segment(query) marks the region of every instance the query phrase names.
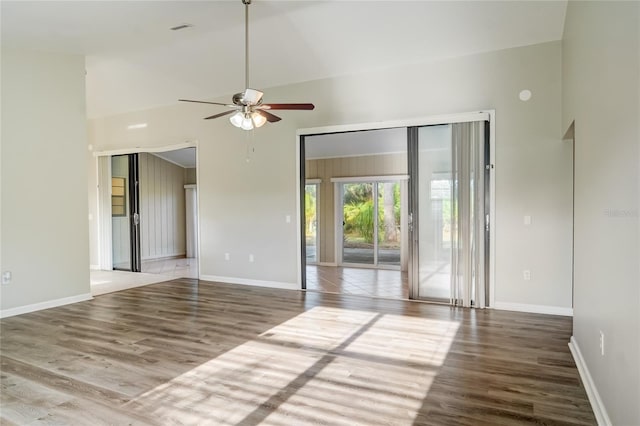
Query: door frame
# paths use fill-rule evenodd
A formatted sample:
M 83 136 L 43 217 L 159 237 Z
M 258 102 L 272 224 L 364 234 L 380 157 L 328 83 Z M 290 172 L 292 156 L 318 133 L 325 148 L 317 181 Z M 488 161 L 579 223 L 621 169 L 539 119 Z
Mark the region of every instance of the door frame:
M 106 213 L 101 210 L 100 204 L 102 197 L 105 197 L 104 192 L 105 188 L 98 186 L 97 203 L 98 201 L 98 221 L 99 227 L 97 247 L 101 270 L 113 270 L 112 256 L 108 254 L 112 252 L 112 228 L 110 224 L 111 216 L 105 217 Z M 100 151 L 95 151 L 93 155 L 95 159 L 97 172 L 100 173 L 98 161 L 99 157 L 110 157 L 118 155 L 123 155 L 145 153 L 158 153 L 177 150 L 187 148 L 196 148 L 196 180 L 200 183 L 200 161 L 199 157 L 198 140 L 190 140 L 185 142 L 177 144 L 167 145 L 160 147 L 139 147 Z M 198 238 L 198 255 L 201 256 L 200 213 L 200 191 L 196 191 L 197 211 L 197 219 L 196 230 Z M 102 173 L 108 173 L 108 180 L 110 183 L 111 175 L 110 160 L 109 163 L 109 168 Z M 198 258 L 198 278 L 201 274 L 201 263 Z
M 141 251 L 140 228 L 140 203 L 139 180 L 139 157 L 138 153 L 128 154 L 129 170 L 129 198 L 130 222 L 131 272 L 141 272 Z
M 495 277 L 496 217 L 495 175 L 496 177 L 495 163 L 496 141 L 495 137 L 496 119 L 495 109 L 482 110 L 462 113 L 437 115 L 409 119 L 353 124 L 346 124 L 297 129 L 296 134 L 296 188 L 297 230 L 298 236 L 297 241 L 298 263 L 298 284 L 300 289 L 306 289 L 306 265 L 303 241 L 304 209 L 301 205 L 304 201 L 305 163 L 305 152 L 304 141 L 306 136 L 359 131 L 395 128 L 403 128 L 456 123 L 484 120 L 489 121 L 489 135 L 490 157 L 489 162 L 492 166 L 490 170 L 490 197 L 489 218 L 490 222 L 489 261 L 490 270 L 489 289 L 489 307 L 493 307 L 495 303 L 496 278 Z

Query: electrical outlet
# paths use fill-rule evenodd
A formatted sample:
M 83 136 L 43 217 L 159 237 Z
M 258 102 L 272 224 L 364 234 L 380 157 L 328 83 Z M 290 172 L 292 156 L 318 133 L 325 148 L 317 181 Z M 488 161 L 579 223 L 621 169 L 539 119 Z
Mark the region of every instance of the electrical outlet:
M 600 340 L 600 348 L 601 356 L 604 356 L 605 354 L 605 348 L 604 335 L 603 331 L 600 330 L 599 332 Z
M 225 253 L 224 257 L 226 261 L 229 261 L 230 259 L 230 255 L 229 253 Z
M 254 262 L 254 256 L 253 254 L 249 254 L 249 262 Z
M 5 285 L 10 283 L 12 279 L 12 275 L 11 271 L 6 271 L 2 273 L 2 284 Z
M 285 222 L 287 223 L 291 223 L 291 217 L 290 215 L 286 215 L 285 218 Z
M 529 270 L 524 270 L 523 273 L 523 278 L 526 282 L 527 281 L 531 280 L 531 271 Z

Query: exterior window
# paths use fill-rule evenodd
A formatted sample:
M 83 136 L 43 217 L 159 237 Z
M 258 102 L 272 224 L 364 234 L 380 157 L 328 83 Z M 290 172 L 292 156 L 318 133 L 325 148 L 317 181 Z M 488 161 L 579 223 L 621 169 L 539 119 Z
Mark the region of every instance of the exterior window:
M 112 217 L 122 217 L 127 216 L 126 211 L 126 178 L 120 177 L 112 177 Z

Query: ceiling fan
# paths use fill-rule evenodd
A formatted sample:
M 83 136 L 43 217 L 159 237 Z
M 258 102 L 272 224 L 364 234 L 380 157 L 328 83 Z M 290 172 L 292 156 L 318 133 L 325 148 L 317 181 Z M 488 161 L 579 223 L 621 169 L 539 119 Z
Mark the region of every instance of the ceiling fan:
M 249 88 L 249 6 L 253 0 L 241 0 L 245 7 L 245 90 L 240 93 L 236 93 L 232 98 L 232 104 L 183 99 L 179 99 L 179 101 L 186 102 L 200 103 L 225 106 L 232 110 L 219 113 L 203 119 L 213 119 L 233 114 L 230 118 L 230 122 L 235 126 L 247 130 L 251 130 L 255 127 L 260 127 L 267 122 L 276 122 L 282 119 L 268 111 L 271 110 L 312 110 L 316 107 L 311 103 L 280 103 L 276 104 L 272 103 L 267 104 L 263 103 L 263 92 L 258 90 Z

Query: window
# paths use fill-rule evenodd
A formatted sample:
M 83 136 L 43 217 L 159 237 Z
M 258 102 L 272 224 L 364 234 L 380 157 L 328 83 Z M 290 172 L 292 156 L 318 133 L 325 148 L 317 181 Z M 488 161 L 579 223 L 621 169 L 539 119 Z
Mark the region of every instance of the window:
M 126 178 L 120 177 L 112 177 L 112 217 L 122 217 L 127 216 L 126 211 Z

